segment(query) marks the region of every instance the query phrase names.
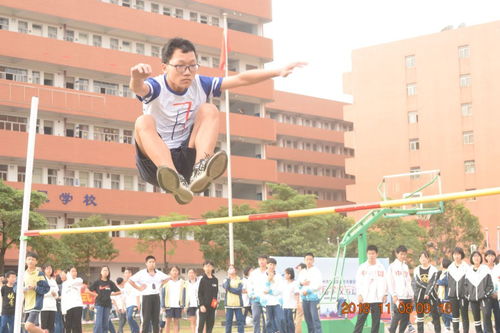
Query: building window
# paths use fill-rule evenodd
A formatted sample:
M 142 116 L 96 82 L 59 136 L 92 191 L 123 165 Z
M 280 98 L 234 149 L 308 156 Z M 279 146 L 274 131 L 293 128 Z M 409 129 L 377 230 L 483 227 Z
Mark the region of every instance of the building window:
M 124 178 L 124 190 L 126 190 L 130 191 L 134 190 L 133 181 L 134 180 L 133 176 L 127 175 L 125 175 Z
M 170 7 L 168 7 L 164 6 L 163 9 L 163 15 L 170 16 L 171 16 L 171 11 Z
M 409 142 L 409 149 L 413 151 L 419 150 L 419 139 L 410 139 Z
M 458 52 L 459 58 L 469 58 L 470 56 L 470 49 L 468 45 L 458 46 Z
M 78 37 L 79 35 L 78 40 L 78 42 L 82 44 L 87 45 L 88 43 L 88 33 L 85 33 L 79 32 Z
M 466 144 L 473 144 L 474 142 L 474 136 L 473 131 L 467 131 L 463 132 L 463 143 Z
M 160 57 L 160 47 L 158 46 L 153 46 L 155 45 L 151 46 L 151 56 L 156 57 Z
M 44 120 L 43 123 L 43 134 L 50 135 L 54 134 L 53 133 L 54 122 L 49 120 Z
M 144 10 L 144 1 L 142 0 L 136 0 L 136 3 L 135 8 L 139 10 Z
M 151 12 L 154 13 L 159 13 L 159 4 L 155 3 L 151 3 Z
M 44 75 L 44 79 L 43 84 L 47 86 L 54 86 L 54 74 L 50 73 L 45 73 Z
M 84 171 L 80 171 L 79 173 L 78 182 L 80 187 L 89 187 L 89 172 Z
M 74 40 L 74 35 L 75 35 L 73 30 L 65 30 L 64 33 L 64 40 L 66 41 L 73 42 Z
M 122 0 L 122 6 L 126 7 L 130 7 L 130 0 Z
M 84 79 L 80 78 L 81 79 L 76 80 L 75 85 L 76 90 L 84 91 L 88 91 L 89 89 L 89 81 L 88 79 Z
M 130 144 L 132 144 L 133 132 L 132 130 L 124 130 L 123 133 L 123 143 Z
M 42 25 L 36 24 L 32 24 L 32 31 L 33 35 L 40 36 L 42 36 Z
M 144 181 L 140 180 L 138 182 L 138 191 L 140 191 L 145 192 L 146 190 L 146 183 Z
M 8 165 L 0 165 L 0 180 L 7 181 L 7 175 L 8 169 Z
M 111 188 L 114 189 L 119 190 L 120 188 L 120 175 L 116 174 L 111 174 Z
M 47 176 L 48 174 L 47 180 L 47 184 L 56 185 L 57 183 L 57 170 L 55 169 L 50 169 L 49 167 L 48 171 Z
M 51 229 L 56 229 L 57 227 L 57 217 L 46 217 L 48 224 L 48 228 Z
M 102 36 L 98 35 L 93 35 L 92 39 L 93 43 L 93 46 L 98 47 L 102 47 Z
M 128 41 L 122 41 L 122 50 L 126 52 L 131 52 L 131 43 Z
M 204 24 L 208 24 L 208 16 L 204 15 L 200 15 L 200 23 Z
M 73 170 L 65 170 L 64 177 L 64 185 L 67 186 L 74 186 L 75 184 L 75 171 Z
M 26 132 L 27 128 L 27 118 L 23 117 L 10 116 L 4 115 L 0 115 L 0 130 L 6 130 L 13 131 Z
M 120 237 L 120 231 L 112 231 L 111 233 L 111 237 Z M 122 222 L 113 220 L 112 222 L 111 220 L 111 225 L 114 226 L 118 226 L 122 224 L 120 223 Z
M 26 171 L 26 167 L 24 166 L 18 166 L 17 177 L 17 181 L 19 182 L 23 182 L 25 181 Z
M 74 225 L 75 221 L 75 219 L 73 218 L 66 218 L 65 224 L 65 228 L 70 228 Z
M 474 201 L 478 198 L 474 197 L 470 197 L 465 200 L 467 201 Z M 477 189 L 475 188 L 470 188 L 468 189 L 464 190 L 466 191 L 474 191 Z
M 89 125 L 86 125 L 80 124 L 77 126 L 78 132 L 77 137 L 79 138 L 88 139 L 89 137 Z
M 417 92 L 417 88 L 415 83 L 412 83 L 407 85 L 407 96 L 412 96 L 416 95 Z
M 410 173 L 417 173 L 421 171 L 420 167 L 411 167 L 410 169 Z M 416 175 L 412 175 L 411 174 L 410 179 L 416 179 L 420 178 L 420 175 L 418 174 L 414 174 Z
M 111 38 L 110 41 L 110 49 L 117 50 L 119 49 L 119 40 L 115 38 Z
M 218 28 L 219 24 L 220 21 L 218 17 L 211 17 L 211 25 L 216 26 L 217 26 Z
M 175 11 L 175 17 L 181 19 L 183 19 L 183 10 L 178 8 L 176 8 Z
M 53 39 L 57 39 L 58 32 L 57 28 L 52 26 L 48 26 L 48 37 Z
M 465 87 L 470 87 L 471 83 L 471 78 L 470 74 L 463 74 L 465 75 L 460 75 L 460 79 L 459 81 L 460 87 L 464 88 Z
M 136 53 L 142 55 L 146 54 L 145 53 L 145 45 L 142 43 L 136 43 Z
M 104 94 L 112 95 L 117 96 L 118 94 L 118 84 L 116 84 L 105 82 L 94 80 L 94 92 Z
M 4 17 L 0 17 L 0 30 L 9 30 L 9 19 Z
M 415 55 L 408 55 L 410 56 L 406 56 L 405 59 L 406 68 L 410 68 L 415 67 L 416 63 L 416 59 Z
M 190 12 L 190 21 L 197 22 L 198 20 L 198 13 L 194 12 Z
M 418 123 L 418 112 L 416 111 L 412 111 L 408 112 L 408 123 Z
M 104 141 L 109 142 L 119 142 L 119 130 L 114 128 L 108 128 L 96 126 L 94 126 L 94 140 Z
M 18 21 L 18 32 L 23 33 L 28 33 L 28 22 L 24 21 Z
M 464 162 L 464 166 L 465 172 L 466 174 L 470 174 L 475 173 L 476 169 L 475 166 L 475 160 L 469 160 Z
M 461 104 L 461 110 L 462 116 L 472 116 L 472 104 L 470 103 L 463 103 L 465 104 Z
M 103 174 L 101 173 L 94 173 L 94 188 L 102 188 L 103 186 Z
M 221 198 L 223 195 L 223 185 L 221 184 L 215 184 L 215 197 Z

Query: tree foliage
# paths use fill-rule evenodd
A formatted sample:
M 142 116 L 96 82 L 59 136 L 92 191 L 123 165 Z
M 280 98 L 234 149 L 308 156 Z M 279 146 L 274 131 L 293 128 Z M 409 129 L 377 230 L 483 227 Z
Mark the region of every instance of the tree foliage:
M 114 248 L 112 240 L 108 233 L 84 233 L 82 234 L 66 234 L 61 237 L 61 241 L 70 249 L 74 256 L 74 262 L 78 269 L 82 271 L 88 280 L 90 277 L 90 265 L 91 261 L 99 260 L 104 261 L 110 261 L 118 255 L 118 251 Z M 107 224 L 105 220 L 100 216 L 95 215 L 74 224 L 74 227 L 89 227 L 106 226 Z
M 137 235 L 139 239 L 137 246 L 138 251 L 143 252 L 152 252 L 156 248 L 161 247 L 163 252 L 163 262 L 164 270 L 166 271 L 168 267 L 167 254 L 174 254 L 176 245 L 174 238 L 179 231 L 186 232 L 186 230 L 183 230 L 171 228 L 160 228 L 156 229 L 149 229 L 134 231 L 133 234 Z M 147 220 L 146 220 L 141 223 L 154 223 L 184 220 L 188 218 L 186 216 L 173 213 L 169 215 Z M 169 242 L 172 244 L 173 248 L 169 251 L 166 249 Z

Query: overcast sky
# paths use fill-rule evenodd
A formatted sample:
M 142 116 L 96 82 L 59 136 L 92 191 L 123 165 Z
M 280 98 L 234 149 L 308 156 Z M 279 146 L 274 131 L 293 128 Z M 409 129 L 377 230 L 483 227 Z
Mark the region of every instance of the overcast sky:
M 342 92 L 342 74 L 351 70 L 351 51 L 357 48 L 405 39 L 438 32 L 448 25 L 456 27 L 463 22 L 468 26 L 500 20 L 500 0 L 329 0 L 273 0 L 273 22 L 264 26 L 264 35 L 274 40 L 274 62 L 265 66 L 274 67 L 298 60 L 308 61 L 309 65 L 285 79 L 275 79 L 275 87 L 281 90 L 335 100 L 350 102 L 351 98 Z

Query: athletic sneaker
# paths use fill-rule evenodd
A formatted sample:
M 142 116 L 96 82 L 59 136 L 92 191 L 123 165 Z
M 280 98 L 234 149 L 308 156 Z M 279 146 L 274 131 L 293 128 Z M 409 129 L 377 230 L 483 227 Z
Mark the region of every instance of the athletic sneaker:
M 159 166 L 157 172 L 157 180 L 160 187 L 168 193 L 172 193 L 176 201 L 180 204 L 186 204 L 192 201 L 193 197 L 193 193 L 189 189 L 189 185 L 183 176 L 176 171 L 168 167 L 164 166 Z
M 228 158 L 225 151 L 219 151 L 211 156 L 207 156 L 206 158 L 202 159 L 194 165 L 193 169 L 193 173 L 191 179 L 190 190 L 194 193 L 200 193 L 205 191 L 209 186 L 212 181 L 220 177 L 225 172 L 227 165 Z

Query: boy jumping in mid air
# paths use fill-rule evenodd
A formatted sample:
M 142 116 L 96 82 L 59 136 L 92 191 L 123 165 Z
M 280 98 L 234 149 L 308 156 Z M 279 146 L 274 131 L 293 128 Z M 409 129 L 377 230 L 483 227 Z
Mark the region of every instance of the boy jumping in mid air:
M 227 156 L 224 151 L 214 152 L 219 132 L 219 117 L 217 108 L 212 104 L 207 103 L 210 97 L 220 97 L 221 90 L 254 84 L 277 76 L 286 77 L 297 67 L 302 67 L 304 63 L 297 62 L 275 70 L 250 70 L 225 78 L 204 76 L 196 74 L 199 68 L 195 47 L 189 40 L 175 38 L 162 48 L 162 75 L 151 77 L 152 71 L 151 66 L 147 64 L 138 64 L 132 67 L 130 85 L 131 89 L 143 103 L 143 115 L 136 120 L 134 135 L 136 146 L 136 163 L 141 177 L 147 182 L 160 187 L 167 192 L 172 193 L 179 204 L 187 204 L 193 199 L 193 193 L 203 193 L 209 186 L 211 182 L 219 177 L 225 172 L 227 164 Z

